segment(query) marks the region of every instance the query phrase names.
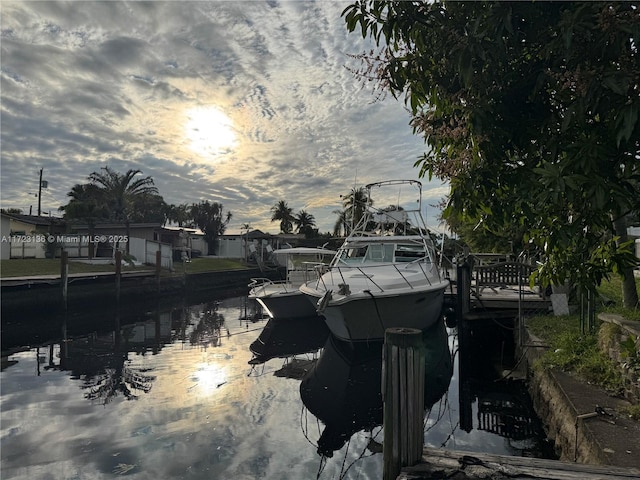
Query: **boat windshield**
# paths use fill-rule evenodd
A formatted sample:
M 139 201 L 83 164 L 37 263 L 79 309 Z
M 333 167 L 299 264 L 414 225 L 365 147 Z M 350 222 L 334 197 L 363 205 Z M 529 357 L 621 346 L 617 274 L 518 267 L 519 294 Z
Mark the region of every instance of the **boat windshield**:
M 341 250 L 334 263 L 350 264 L 375 263 L 410 262 L 422 259 L 426 261 L 431 261 L 430 256 L 423 245 L 415 244 L 377 243 L 373 243 L 366 245 L 355 245 Z

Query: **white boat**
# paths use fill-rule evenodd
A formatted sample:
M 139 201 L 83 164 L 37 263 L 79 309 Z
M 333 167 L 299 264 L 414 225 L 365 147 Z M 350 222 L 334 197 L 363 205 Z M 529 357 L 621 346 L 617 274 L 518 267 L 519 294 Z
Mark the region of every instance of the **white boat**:
M 254 299 L 259 302 L 271 318 L 292 318 L 313 316 L 317 315 L 315 308 L 298 289 L 302 284 L 317 278 L 321 266 L 327 266 L 330 259 L 335 255 L 337 251 L 321 248 L 299 247 L 274 250 L 272 253 L 275 257 L 278 264 L 285 268 L 285 280 L 274 281 L 267 278 L 252 278 L 249 284 L 249 298 Z
M 332 334 L 342 340 L 353 342 L 384 339 L 385 329 L 396 327 L 427 329 L 440 319 L 445 290 L 450 282 L 441 276 L 434 245 L 429 235 L 422 214 L 422 184 L 413 180 L 391 180 L 367 185 L 367 203 L 364 216 L 342 245 L 326 270 L 318 279 L 306 282 L 299 288 L 316 306 L 317 312 L 323 315 Z M 382 198 L 390 201 L 389 190 L 393 191 L 393 203 L 380 203 L 388 206 L 384 208 L 374 208 L 371 194 L 374 189 L 378 193 L 387 192 Z M 408 198 L 407 191 L 413 196 Z

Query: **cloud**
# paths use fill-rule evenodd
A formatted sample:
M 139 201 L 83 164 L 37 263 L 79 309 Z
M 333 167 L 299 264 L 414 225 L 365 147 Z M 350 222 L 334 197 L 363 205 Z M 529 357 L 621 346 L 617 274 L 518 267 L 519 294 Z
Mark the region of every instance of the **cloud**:
M 424 151 L 424 140 L 413 135 L 409 126 L 410 117 L 402 103 L 390 97 L 381 101 L 350 72 L 357 62 L 352 56 L 371 47 L 359 34 L 348 34 L 340 14 L 347 3 L 294 1 L 276 2 L 53 2 L 2 2 L 1 127 L 2 207 L 28 209 L 41 167 L 50 187 L 43 199 L 43 210 L 53 212 L 67 201 L 66 192 L 106 164 L 123 171 L 134 167 L 153 177 L 167 203 L 189 203 L 205 200 L 220 201 L 234 216 L 231 233 L 245 223 L 276 234 L 279 225 L 270 222 L 269 208 L 282 198 L 296 211 L 305 209 L 315 216 L 321 231 L 330 231 L 337 217 L 331 212 L 340 206 L 339 196 L 358 184 L 393 178 L 417 178 L 414 162 Z M 207 154 L 192 149 L 185 128 L 190 109 L 213 107 L 228 117 L 238 141 L 234 147 Z

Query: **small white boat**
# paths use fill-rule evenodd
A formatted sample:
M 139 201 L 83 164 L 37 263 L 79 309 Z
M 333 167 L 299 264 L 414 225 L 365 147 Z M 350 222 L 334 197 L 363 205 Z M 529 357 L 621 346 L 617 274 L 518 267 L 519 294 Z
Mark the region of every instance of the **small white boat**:
M 272 252 L 278 263 L 286 269 L 285 280 L 274 281 L 267 278 L 252 278 L 249 284 L 249 298 L 259 302 L 271 318 L 292 318 L 313 316 L 317 315 L 315 308 L 298 289 L 302 284 L 317 278 L 322 266 L 327 266 L 329 259 L 335 255 L 336 251 L 322 248 L 300 247 L 279 249 Z
M 384 339 L 385 329 L 396 327 L 427 329 L 440 319 L 445 290 L 449 285 L 449 281 L 442 277 L 437 263 L 436 252 L 422 216 L 422 184 L 413 180 L 392 180 L 367 185 L 367 203 L 364 216 L 345 241 L 325 272 L 316 279 L 305 283 L 299 288 L 316 306 L 317 312 L 323 315 L 332 334 L 345 341 L 353 342 Z M 393 203 L 381 203 L 390 206 L 383 208 L 374 208 L 371 193 L 379 188 L 387 191 L 385 199 L 389 202 L 389 189 L 393 190 Z M 414 194 L 410 203 L 406 196 L 407 189 Z

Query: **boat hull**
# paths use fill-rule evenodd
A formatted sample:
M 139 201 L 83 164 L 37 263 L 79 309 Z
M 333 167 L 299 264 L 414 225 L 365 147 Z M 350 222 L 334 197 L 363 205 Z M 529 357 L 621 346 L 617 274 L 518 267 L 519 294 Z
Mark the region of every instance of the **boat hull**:
M 384 340 L 385 329 L 403 327 L 424 330 L 434 325 L 441 317 L 444 294 L 446 283 L 440 288 L 395 295 L 391 294 L 370 293 L 359 295 L 352 295 L 328 303 L 322 312 L 330 332 L 339 339 L 350 342 L 359 342 L 377 340 Z
M 254 297 L 270 317 L 276 319 L 287 319 L 303 317 L 316 316 L 317 314 L 315 307 L 300 291 L 293 291 L 289 292 L 282 292 Z

